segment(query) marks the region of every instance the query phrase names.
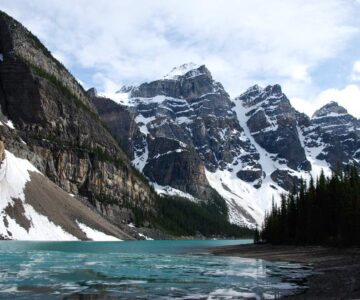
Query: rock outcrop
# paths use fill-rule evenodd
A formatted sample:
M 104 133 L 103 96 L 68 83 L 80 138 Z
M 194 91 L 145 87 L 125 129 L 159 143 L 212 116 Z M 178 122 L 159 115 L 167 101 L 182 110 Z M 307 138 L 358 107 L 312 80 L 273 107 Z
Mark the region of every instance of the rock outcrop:
M 5 147 L 3 141 L 0 140 L 0 165 L 1 163 L 5 158 Z

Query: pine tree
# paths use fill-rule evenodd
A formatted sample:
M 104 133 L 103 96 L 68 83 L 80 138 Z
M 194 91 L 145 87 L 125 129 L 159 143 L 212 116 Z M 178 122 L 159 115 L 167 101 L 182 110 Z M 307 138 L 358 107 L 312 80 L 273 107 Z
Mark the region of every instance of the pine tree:
M 254 244 L 259 243 L 260 241 L 260 234 L 258 228 L 257 226 L 254 232 Z
M 296 243 L 301 244 L 324 244 L 347 245 L 360 245 L 360 178 L 358 169 L 354 164 L 346 168 L 342 171 L 336 170 L 329 179 L 322 172 L 315 182 L 311 177 L 308 188 L 301 179 L 298 192 L 294 192 L 282 196 L 280 207 L 276 205 L 273 198 L 271 211 L 266 213 L 263 226 L 260 235 L 262 240 L 277 244 L 284 243 L 292 244 Z

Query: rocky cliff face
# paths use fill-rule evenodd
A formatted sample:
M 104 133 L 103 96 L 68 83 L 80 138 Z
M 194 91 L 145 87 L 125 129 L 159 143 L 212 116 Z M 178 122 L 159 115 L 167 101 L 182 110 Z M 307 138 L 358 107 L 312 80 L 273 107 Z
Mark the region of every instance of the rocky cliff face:
M 9 151 L 5 150 L 3 142 L 0 142 L 0 154 L 2 158 L 0 161 L 0 239 L 43 240 L 106 240 L 135 239 L 132 236 L 110 222 L 103 217 L 93 208 L 80 201 L 76 197 L 67 193 L 52 182 L 37 170 L 28 160 L 19 158 Z
M 130 159 L 133 160 L 135 155 L 139 156 L 142 154 L 136 152 L 144 148 L 144 138 L 137 123 L 135 119 L 136 115 L 128 111 L 125 106 L 118 105 L 114 102 L 109 99 L 100 97 L 95 93 L 90 90 L 88 93 L 91 100 L 97 109 L 99 113 L 103 118 L 106 122 L 107 127 L 110 129 L 113 135 L 117 140 L 121 142 L 121 146 L 125 151 Z
M 296 111 L 291 104 L 279 85 L 269 86 L 262 88 L 256 85 L 250 88 L 244 93 L 234 100 L 237 106 L 237 112 L 245 127 L 247 127 L 255 145 L 257 145 L 259 152 L 264 152 L 272 166 L 265 168 L 265 176 L 270 175 L 273 181 L 285 190 L 292 190 L 294 183 L 298 183 L 297 176 L 293 172 L 307 172 L 311 170 L 311 165 L 306 156 L 299 133 L 299 129 L 302 125 L 306 126 L 310 122 L 307 116 Z
M 340 106 L 335 102 L 331 102 L 326 105 L 314 113 L 311 119 L 310 126 L 304 128 L 304 142 L 309 151 L 312 151 L 315 158 L 327 162 L 332 169 L 343 168 L 345 165 L 352 164 L 358 165 L 360 156 L 360 139 L 360 126 L 359 121 L 348 113 L 346 109 Z
M 3 115 L 12 122 L 14 130 L 5 125 L 0 126 L 0 140 L 5 141 L 7 149 L 19 156 L 29 159 L 39 170 L 67 192 L 84 197 L 90 201 L 103 214 L 117 224 L 130 221 L 131 215 L 124 213 L 124 207 L 133 207 L 140 206 L 144 209 L 150 209 L 153 195 L 150 188 L 142 178 L 132 167 L 125 153 L 103 125 L 87 95 L 75 79 L 50 53 L 35 37 L 20 24 L 4 13 L 0 13 L 0 52 L 3 58 L 0 64 L 0 104 Z M 16 132 L 16 137 L 11 131 Z
M 248 118 L 246 124 L 249 129 L 250 133 L 258 144 L 268 152 L 272 154 L 274 159 L 294 170 L 302 170 L 307 171 L 311 170 L 311 164 L 307 159 L 298 134 L 298 125 L 301 115 L 291 106 L 290 102 L 283 93 L 279 84 L 272 86 L 268 86 L 263 89 L 257 86 L 251 88 L 234 101 L 243 101 L 242 105 L 246 110 L 245 116 Z
M 5 158 L 5 149 L 4 144 L 1 140 L 0 143 L 0 164 L 2 163 Z

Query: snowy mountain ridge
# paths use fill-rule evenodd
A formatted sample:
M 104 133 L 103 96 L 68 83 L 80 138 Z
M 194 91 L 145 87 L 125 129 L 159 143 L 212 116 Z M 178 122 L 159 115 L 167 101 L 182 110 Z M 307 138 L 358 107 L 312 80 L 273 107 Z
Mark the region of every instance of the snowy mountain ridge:
M 324 106 L 311 118 L 295 110 L 279 85 L 263 87 L 256 85 L 252 86 L 238 97 L 231 99 L 220 83 L 214 81 L 209 70 L 204 66 L 186 64 L 176 68 L 162 79 L 140 85 L 127 92 L 126 101 L 118 101 L 133 117 L 138 129 L 136 136 L 130 134 L 126 138 L 137 140 L 128 150 L 128 154 L 133 157 L 133 164 L 158 187 L 167 186 L 200 200 L 207 198 L 195 186 L 209 186 L 217 191 L 227 202 L 231 222 L 251 227 L 262 222 L 264 211 L 270 207 L 272 198 L 279 202 L 280 195 L 299 185 L 301 179 L 309 180 L 311 176 L 316 178 L 322 170 L 328 175 L 336 166 L 336 153 L 339 147 L 333 144 L 342 144 L 344 133 L 356 132 L 352 146 L 339 151 L 346 154 L 347 159 L 340 164 L 345 164 L 350 162 L 359 163 L 359 122 L 334 102 Z M 168 169 L 174 169 L 178 162 L 195 164 L 202 179 L 197 183 L 190 174 L 191 170 L 169 176 L 165 176 L 161 173 Z M 328 136 L 330 127 L 333 136 L 330 142 Z M 106 122 L 106 116 L 100 113 Z M 117 136 L 121 141 L 124 136 Z
M 190 62 L 191 63 L 186 63 L 180 66 L 176 67 L 173 68 L 168 74 L 163 77 L 163 79 L 174 80 L 178 79 L 181 76 L 183 76 L 188 73 L 191 72 L 191 76 L 196 76 L 201 74 L 201 72 L 199 70 L 200 65 Z

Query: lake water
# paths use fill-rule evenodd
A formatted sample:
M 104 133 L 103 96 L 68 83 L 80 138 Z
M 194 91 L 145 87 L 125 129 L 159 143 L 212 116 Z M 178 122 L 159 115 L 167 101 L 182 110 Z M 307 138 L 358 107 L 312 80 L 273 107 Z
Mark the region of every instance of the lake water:
M 0 241 L 0 299 L 273 299 L 279 296 L 301 291 L 306 287 L 302 284 L 311 271 L 297 264 L 277 263 L 250 259 L 200 255 L 202 247 L 238 244 L 251 242 L 245 240 L 213 241 L 135 241 L 113 242 L 36 242 Z

